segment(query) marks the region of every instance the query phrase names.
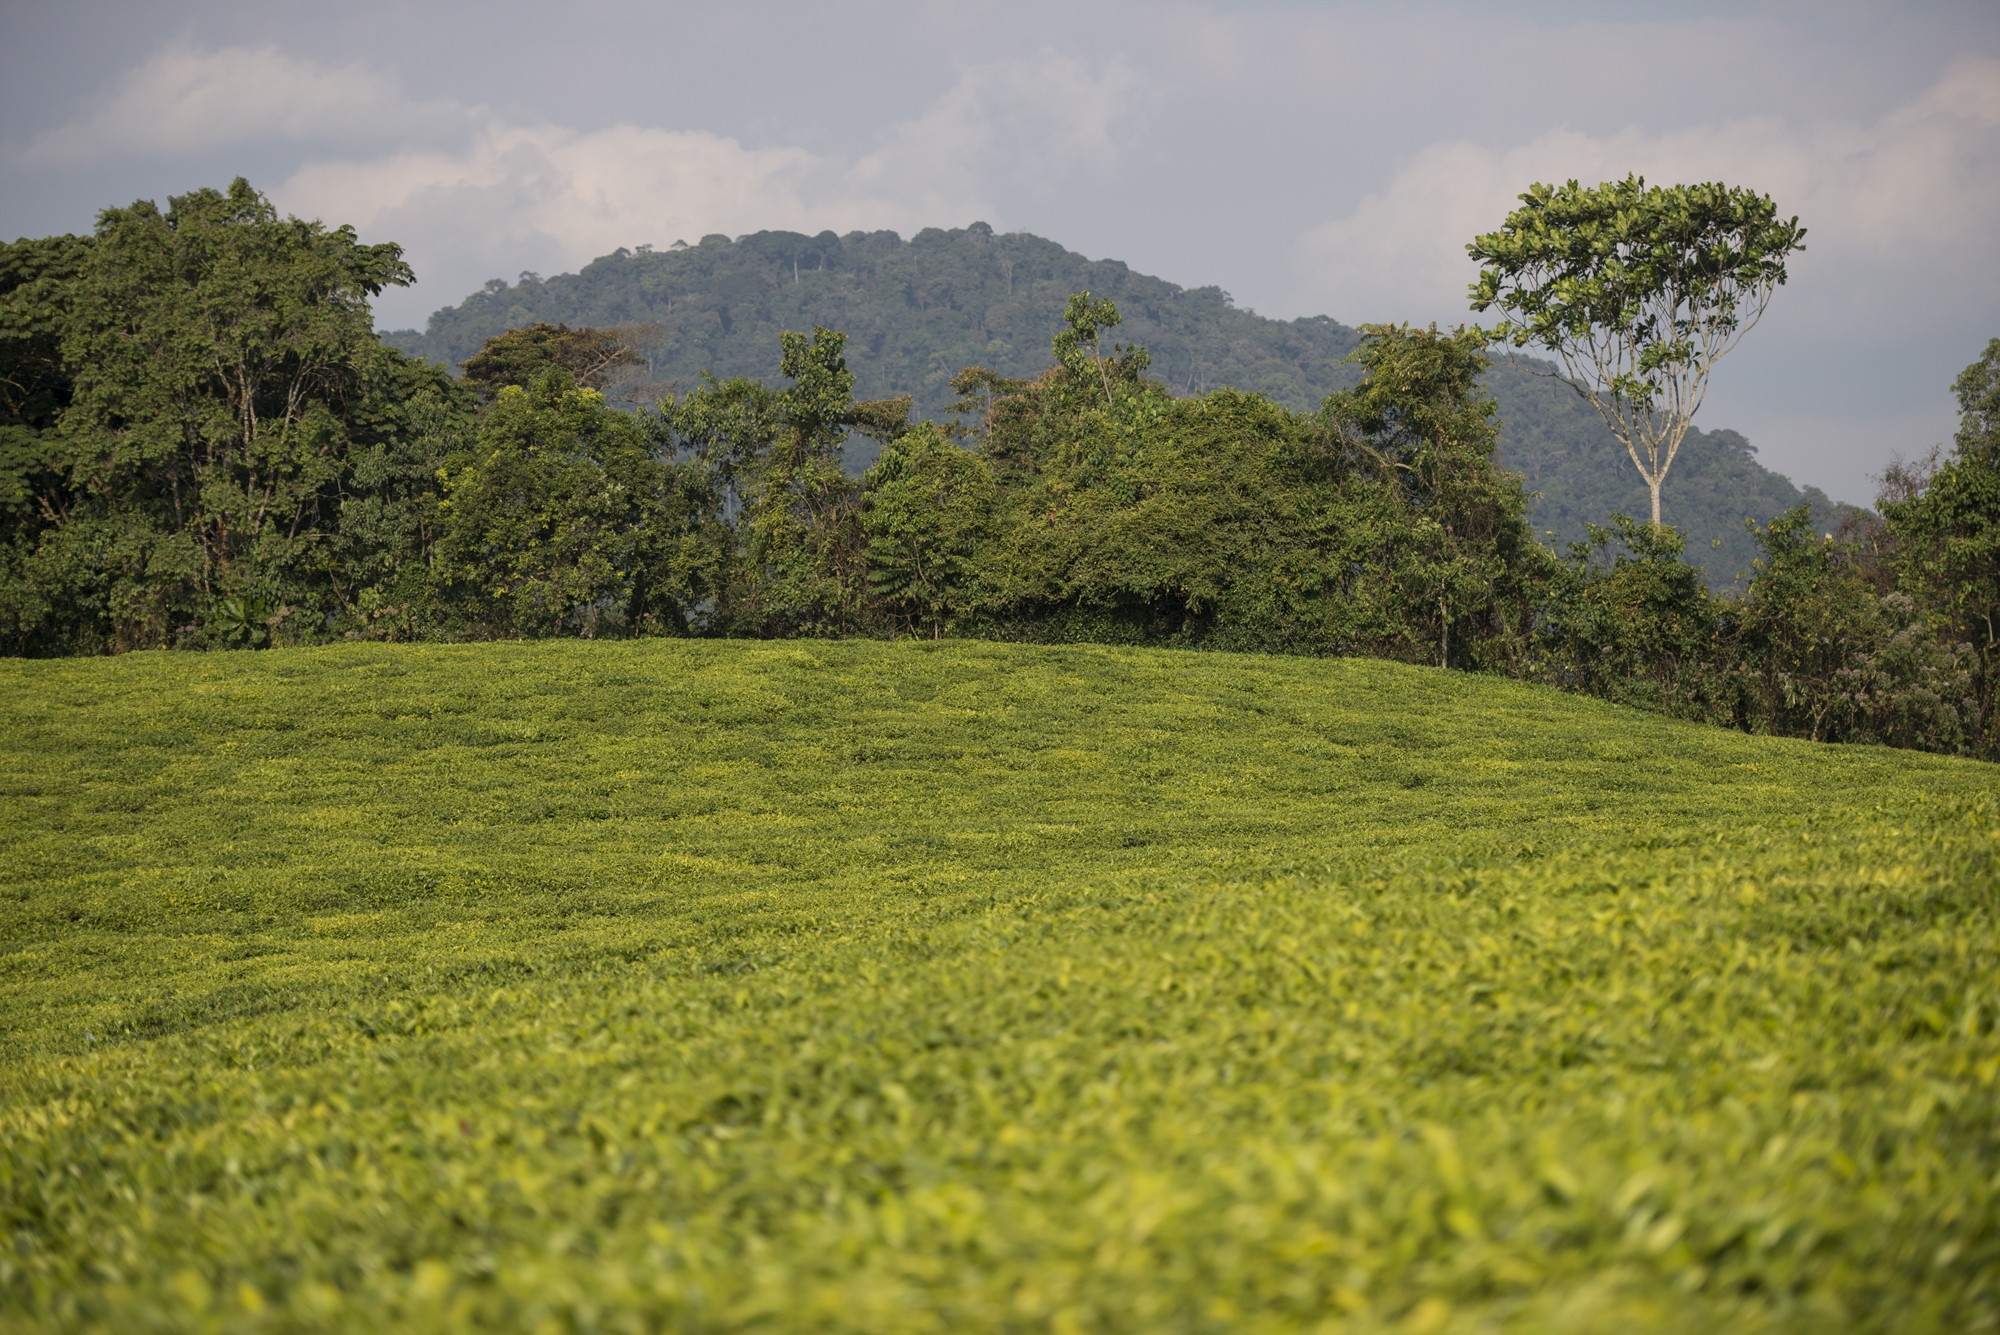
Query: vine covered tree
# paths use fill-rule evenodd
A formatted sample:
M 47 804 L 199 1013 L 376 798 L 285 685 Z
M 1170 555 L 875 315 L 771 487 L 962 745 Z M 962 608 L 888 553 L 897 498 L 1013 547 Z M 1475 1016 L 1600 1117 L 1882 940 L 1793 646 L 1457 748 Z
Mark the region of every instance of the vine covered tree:
M 1781 219 L 1770 197 L 1720 183 L 1650 187 L 1637 175 L 1591 187 L 1533 185 L 1497 231 L 1478 236 L 1466 249 L 1483 268 L 1470 290 L 1471 307 L 1480 313 L 1497 306 L 1505 318 L 1489 333 L 1516 347 L 1537 346 L 1555 354 L 1570 382 L 1622 443 L 1650 491 L 1652 525 L 1661 524 L 1661 490 L 1696 411 L 1705 397 L 1711 369 L 1759 320 L 1776 288 L 1786 282 L 1786 258 L 1802 249 L 1806 233 L 1795 218 Z

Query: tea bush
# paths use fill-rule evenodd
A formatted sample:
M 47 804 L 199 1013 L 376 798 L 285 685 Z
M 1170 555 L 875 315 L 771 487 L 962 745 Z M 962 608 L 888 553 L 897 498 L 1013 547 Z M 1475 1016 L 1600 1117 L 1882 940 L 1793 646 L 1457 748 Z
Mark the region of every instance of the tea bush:
M 2000 770 L 1970 760 L 1737 735 L 1510 681 L 1371 661 L 984 643 L 646 641 L 392 646 L 0 663 L 0 1327 L 23 1330 L 1521 1330 L 1991 1329 L 2000 1319 Z

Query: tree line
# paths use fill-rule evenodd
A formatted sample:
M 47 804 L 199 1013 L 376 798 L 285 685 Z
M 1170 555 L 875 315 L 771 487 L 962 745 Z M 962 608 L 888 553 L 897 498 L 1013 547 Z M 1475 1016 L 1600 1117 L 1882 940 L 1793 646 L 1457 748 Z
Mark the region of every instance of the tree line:
M 1117 308 L 1078 292 L 1051 333 L 1049 365 L 1031 378 L 971 366 L 952 379 L 953 411 L 915 421 L 908 399 L 857 400 L 842 333 L 821 327 L 779 339 L 776 382 L 714 377 L 635 412 L 613 407 L 600 391 L 633 352 L 609 332 L 539 324 L 491 338 L 458 376 L 384 346 L 371 330 L 369 298 L 411 278 L 397 248 L 285 217 L 243 183 L 103 213 L 93 236 L 26 239 L 0 252 L 0 646 L 16 656 L 381 640 L 581 636 L 964 636 L 1383 657 L 1514 676 L 1743 729 L 2000 756 L 1994 694 L 2000 590 L 2000 339 L 1957 382 L 1964 423 L 1950 454 L 1891 470 L 1880 511 L 1829 537 L 1800 509 L 1756 530 L 1760 557 L 1742 597 L 1712 595 L 1672 527 L 1617 520 L 1560 553 L 1535 540 L 1520 479 L 1497 466 L 1485 336 L 1473 330 L 1369 326 L 1353 356 L 1361 379 L 1305 413 L 1232 388 L 1177 394 L 1153 377 L 1145 350 L 1116 343 Z M 880 444 L 876 462 L 859 478 L 841 468 L 842 447 L 858 436 Z
M 613 401 L 641 405 L 699 384 L 702 371 L 769 379 L 778 332 L 826 326 L 848 333 L 848 358 L 863 399 L 910 392 L 917 416 L 947 420 L 955 397 L 947 382 L 966 365 L 981 364 L 1009 377 L 1032 378 L 1047 365 L 1050 331 L 1069 293 L 1082 290 L 1116 301 L 1127 340 L 1144 344 L 1153 359 L 1148 374 L 1184 396 L 1224 386 L 1261 393 L 1286 407 L 1309 412 L 1360 376 L 1346 359 L 1359 343 L 1358 331 L 1325 316 L 1279 321 L 1236 306 L 1220 288 L 1186 289 L 1110 260 L 1092 260 L 1041 237 L 974 224 L 961 229 L 812 235 L 773 231 L 660 250 L 613 251 L 571 273 L 499 282 L 431 315 L 427 332 L 387 330 L 385 343 L 458 368 L 496 334 L 539 323 L 620 329 L 644 358 L 606 386 Z M 1554 368 L 1537 352 L 1493 362 L 1483 382 L 1500 404 L 1501 458 L 1530 481 L 1531 521 L 1546 540 L 1573 541 L 1615 512 L 1645 514 L 1649 491 L 1596 411 L 1542 371 Z M 1766 521 L 1805 500 L 1830 528 L 1844 507 L 1761 466 L 1751 443 L 1730 430 L 1689 430 L 1671 470 L 1666 515 L 1688 538 L 1689 558 L 1718 590 L 1730 587 L 1756 554 L 1742 520 Z M 875 442 L 855 437 L 844 459 L 853 472 L 874 460 Z

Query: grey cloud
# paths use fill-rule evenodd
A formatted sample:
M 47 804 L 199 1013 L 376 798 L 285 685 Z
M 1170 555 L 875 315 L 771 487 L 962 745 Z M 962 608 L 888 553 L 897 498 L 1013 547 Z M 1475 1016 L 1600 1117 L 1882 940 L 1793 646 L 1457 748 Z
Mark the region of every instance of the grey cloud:
M 251 143 L 287 142 L 321 145 L 376 141 L 408 135 L 414 127 L 472 120 L 474 112 L 447 99 L 419 100 L 406 95 L 396 81 L 357 64 L 331 67 L 294 57 L 272 46 L 205 49 L 175 40 L 120 79 L 113 92 L 80 117 L 36 134 L 21 157 L 29 167 L 163 156 L 190 156 Z

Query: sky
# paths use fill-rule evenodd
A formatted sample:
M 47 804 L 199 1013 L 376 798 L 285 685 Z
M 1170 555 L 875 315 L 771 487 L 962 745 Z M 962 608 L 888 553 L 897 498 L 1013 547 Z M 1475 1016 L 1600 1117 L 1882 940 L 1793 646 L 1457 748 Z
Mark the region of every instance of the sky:
M 1539 180 L 1724 181 L 1770 194 L 1809 234 L 1762 322 L 1716 370 L 1697 425 L 1743 431 L 1767 466 L 1847 501 L 1867 502 L 1885 465 L 1949 441 L 1956 422 L 1950 384 L 2000 328 L 2000 4 L 1791 0 L 1726 4 L 1312 4 L 1233 0 L 777 3 L 396 4 L 218 0 L 9 4 L 0 25 L 0 239 L 90 229 L 98 210 L 247 178 L 282 210 L 404 245 L 419 282 L 376 303 L 381 328 L 415 326 L 495 277 L 568 272 L 615 248 L 775 228 L 809 232 L 989 225 L 1034 233 L 1190 287 L 1215 284 L 1266 316 L 1451 324 L 1469 321 L 1467 240 L 1500 224 L 1520 192 Z

